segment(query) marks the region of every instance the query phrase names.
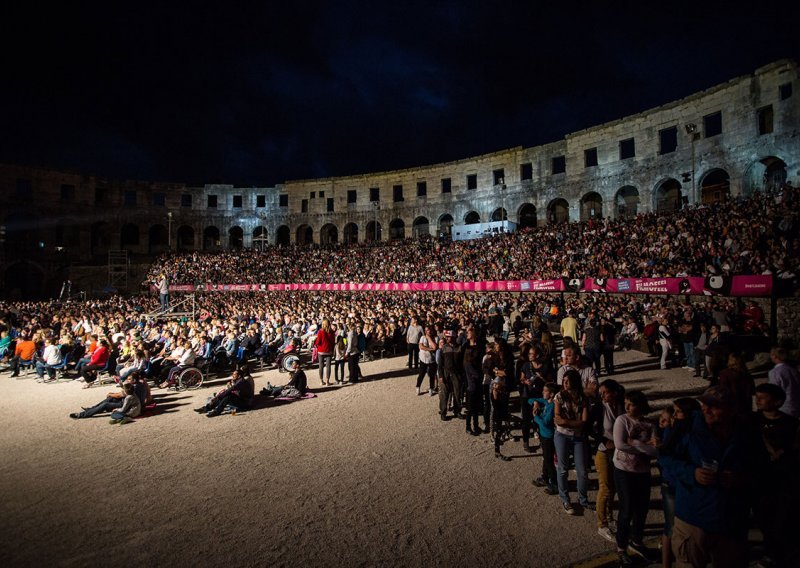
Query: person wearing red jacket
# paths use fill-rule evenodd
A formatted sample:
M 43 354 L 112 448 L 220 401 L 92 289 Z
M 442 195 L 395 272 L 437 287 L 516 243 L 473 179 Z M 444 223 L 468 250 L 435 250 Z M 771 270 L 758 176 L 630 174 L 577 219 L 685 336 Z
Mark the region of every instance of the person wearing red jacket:
M 319 377 L 322 385 L 330 385 L 331 368 L 335 342 L 335 337 L 330 322 L 327 318 L 323 318 L 321 327 L 317 334 L 314 344 L 317 350 L 319 366 Z
M 84 366 L 81 375 L 86 384 L 83 388 L 89 388 L 96 379 L 98 370 L 102 370 L 106 366 L 110 353 L 110 349 L 108 341 L 104 339 L 101 339 L 97 347 L 92 354 L 89 364 Z

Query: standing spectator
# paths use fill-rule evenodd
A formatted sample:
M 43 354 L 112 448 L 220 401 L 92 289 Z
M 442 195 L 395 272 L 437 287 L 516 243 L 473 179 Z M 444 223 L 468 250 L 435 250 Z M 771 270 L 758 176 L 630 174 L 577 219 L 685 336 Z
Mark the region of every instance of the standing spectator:
M 442 420 L 446 420 L 449 399 L 452 398 L 452 406 L 454 417 L 461 418 L 462 381 L 461 374 L 461 351 L 455 343 L 455 332 L 451 330 L 444 331 L 445 342 L 441 349 L 441 378 L 439 386 L 439 411 Z
M 621 565 L 633 565 L 628 550 L 646 560 L 649 556 L 649 550 L 643 545 L 643 533 L 650 499 L 651 459 L 657 454 L 656 439 L 653 424 L 646 420 L 645 416 L 651 411 L 648 402 L 642 391 L 629 391 L 625 396 L 625 414 L 616 417 L 613 430 L 614 452 L 613 458 L 615 483 L 619 496 L 620 508 L 617 526 L 616 543 Z
M 346 353 L 347 357 L 349 374 L 349 382 L 352 384 L 358 382 L 361 371 L 359 365 L 360 352 L 358 347 L 359 337 L 355 321 L 351 321 L 348 325 L 347 340 L 347 349 Z
M 436 366 L 435 355 L 437 348 L 437 342 L 435 336 L 435 328 L 429 325 L 425 329 L 425 335 L 420 338 L 419 343 L 419 351 L 420 369 L 416 383 L 416 394 L 419 395 L 422 382 L 426 373 L 429 378 L 429 393 L 431 397 L 435 395 L 436 385 L 436 377 L 437 371 Z
M 735 397 L 723 387 L 711 387 L 700 397 L 701 413 L 695 416 L 689 432 L 678 441 L 671 453 L 660 458 L 662 468 L 670 478 L 676 480 L 676 510 L 672 538 L 672 550 L 679 566 L 705 567 L 709 562 L 718 567 L 743 567 L 747 565 L 747 536 L 751 493 L 747 484 L 755 481 L 759 452 L 747 426 L 737 417 Z
M 684 368 L 691 370 L 695 368 L 695 355 L 694 351 L 695 341 L 695 330 L 693 322 L 691 319 L 684 319 L 681 323 L 678 329 L 683 351 L 685 361 Z
M 744 362 L 742 355 L 738 353 L 731 353 L 728 357 L 728 361 L 727 368 L 723 369 L 719 375 L 719 385 L 729 390 L 733 395 L 736 400 L 737 410 L 741 416 L 745 416 L 752 411 L 753 403 L 753 398 L 755 391 L 755 384 Z
M 616 419 L 625 413 L 624 400 L 625 388 L 613 379 L 607 379 L 599 387 L 600 404 L 594 405 L 591 410 L 591 423 L 594 436 L 598 442 L 598 448 L 595 457 L 595 468 L 597 472 L 599 486 L 596 501 L 596 505 L 598 528 L 598 534 L 611 542 L 617 542 L 609 526 L 612 519 L 612 506 L 616 492 L 614 476 L 613 455 L 615 450 L 613 431 Z
M 483 380 L 482 369 L 482 347 L 478 340 L 476 328 L 470 326 L 467 330 L 467 342 L 463 349 L 462 367 L 464 371 L 467 413 L 466 422 L 466 432 L 475 436 L 480 435 L 479 417 L 482 413 L 482 384 Z
M 566 337 L 570 337 L 576 344 L 578 340 L 577 329 L 577 321 L 572 315 L 572 311 L 567 311 L 567 314 L 565 318 L 563 318 L 560 324 L 560 331 L 562 338 Z
M 328 318 L 323 318 L 321 327 L 316 336 L 314 343 L 317 350 L 319 365 L 319 378 L 322 385 L 330 385 L 331 368 L 332 360 L 334 354 L 335 338 Z
M 663 316 L 659 319 L 658 334 L 658 339 L 661 350 L 660 368 L 663 370 L 667 370 L 667 361 L 670 356 L 672 345 L 672 340 L 667 317 Z
M 601 350 L 606 374 L 610 375 L 614 373 L 614 354 L 616 339 L 616 328 L 613 322 L 603 315 L 600 319 L 601 341 Z
M 337 336 L 334 352 L 334 375 L 336 384 L 343 384 L 345 379 L 345 372 L 346 352 L 347 348 L 344 336 Z
M 537 487 L 544 487 L 545 492 L 549 495 L 554 495 L 558 494 L 556 469 L 554 464 L 555 454 L 554 436 L 555 432 L 555 411 L 554 398 L 560 389 L 558 385 L 552 382 L 545 385 L 543 391 L 543 398 L 539 399 L 534 398 L 527 401 L 533 404 L 534 419 L 539 431 L 540 442 L 542 449 L 542 475 L 533 482 Z
M 167 312 L 169 308 L 169 282 L 167 278 L 165 273 L 162 272 L 159 276 L 156 284 L 158 288 L 159 294 L 161 312 Z
M 582 345 L 585 356 L 588 358 L 590 366 L 594 367 L 597 377 L 601 372 L 601 330 L 597 319 L 592 319 L 587 321 L 582 338 Z
M 424 333 L 423 327 L 419 325 L 416 317 L 412 316 L 408 327 L 406 331 L 406 339 L 408 358 L 407 367 L 410 369 L 419 369 L 419 342 Z
M 587 509 L 591 509 L 588 499 L 588 470 L 586 459 L 584 428 L 589 418 L 589 404 L 584 394 L 580 375 L 575 369 L 570 369 L 564 374 L 562 390 L 554 397 L 556 430 L 554 439 L 558 460 L 557 475 L 559 494 L 564 511 L 570 515 L 574 515 L 575 511 L 570 502 L 568 484 L 568 476 L 570 455 L 574 457 L 577 480 L 577 485 L 580 505 Z
M 771 359 L 775 366 L 768 374 L 768 382 L 782 388 L 785 394 L 785 401 L 780 411 L 796 418 L 800 418 L 800 387 L 800 374 L 796 368 L 787 364 L 788 356 L 787 352 L 784 348 L 778 347 L 774 347 L 770 353 Z

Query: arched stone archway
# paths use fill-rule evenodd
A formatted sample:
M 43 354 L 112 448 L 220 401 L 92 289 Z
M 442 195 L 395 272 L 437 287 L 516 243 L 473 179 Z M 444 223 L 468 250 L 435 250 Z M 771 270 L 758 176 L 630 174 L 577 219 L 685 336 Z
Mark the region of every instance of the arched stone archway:
M 214 250 L 221 246 L 220 233 L 219 229 L 215 226 L 209 226 L 204 229 L 203 236 L 203 250 Z
M 351 223 L 346 224 L 343 230 L 343 238 L 344 244 L 348 245 L 357 244 L 358 242 L 358 233 L 359 229 L 357 224 L 351 222 Z
M 279 246 L 290 246 L 290 229 L 287 225 L 282 225 L 278 227 L 276 234 L 276 244 Z
M 454 221 L 452 215 L 448 214 L 444 214 L 439 217 L 438 222 L 437 232 L 439 237 L 451 237 L 452 232 L 452 228 Z
M 519 220 L 518 224 L 519 228 L 533 228 L 537 226 L 537 211 L 535 206 L 529 203 L 525 203 L 520 208 L 518 212 L 518 218 Z
M 120 236 L 120 249 L 130 249 L 139 245 L 140 241 L 140 231 L 138 226 L 129 222 L 121 227 Z
M 417 239 L 430 236 L 429 220 L 425 217 L 421 216 L 416 218 L 413 223 L 412 228 L 412 235 L 414 239 Z
M 679 210 L 683 204 L 683 198 L 681 189 L 681 185 L 675 178 L 670 178 L 660 183 L 656 188 L 654 192 L 654 212 L 669 212 Z
M 640 200 L 639 191 L 634 186 L 624 186 L 617 191 L 615 198 L 615 202 L 616 218 L 621 219 L 631 219 L 637 217 Z
M 301 246 L 313 244 L 313 230 L 310 226 L 306 224 L 302 224 L 297 228 L 296 232 L 296 236 L 295 243 Z
M 238 226 L 234 226 L 229 229 L 228 233 L 228 237 L 229 243 L 228 245 L 230 249 L 239 249 L 243 248 L 244 232 L 242 228 Z
M 402 219 L 396 218 L 390 222 L 389 229 L 389 240 L 401 240 L 405 238 L 405 224 Z
M 730 176 L 725 170 L 717 168 L 710 171 L 701 178 L 700 186 L 701 190 L 701 200 L 703 204 L 717 203 L 727 201 L 730 195 Z
M 580 217 L 581 221 L 586 221 L 594 219 L 601 219 L 603 211 L 603 201 L 601 196 L 596 192 L 589 192 L 582 197 L 580 203 Z
M 549 203 L 547 207 L 548 219 L 548 224 L 561 224 L 569 222 L 569 204 L 564 198 L 556 198 Z
M 501 207 L 494 210 L 491 216 L 491 221 L 494 222 L 504 221 L 508 219 L 507 213 L 506 209 Z
M 167 227 L 161 224 L 157 224 L 150 227 L 148 233 L 148 250 L 150 254 L 155 254 L 162 252 L 168 248 L 168 244 L 169 236 Z
M 338 228 L 333 224 L 328 223 L 324 225 L 320 230 L 320 245 L 332 245 L 338 243 Z
M 104 221 L 100 221 L 91 225 L 90 230 L 90 244 L 92 256 L 105 256 L 109 250 L 112 239 L 112 229 L 110 224 Z
M 268 231 L 266 227 L 262 226 L 258 226 L 253 229 L 252 234 L 252 245 L 255 250 L 265 250 L 269 245 Z
M 469 211 L 464 217 L 464 224 L 468 225 L 480 223 L 480 214 L 475 211 Z
M 778 157 L 772 156 L 767 156 L 751 164 L 748 168 L 744 178 L 743 190 L 744 196 L 750 196 L 756 191 L 776 192 L 780 190 L 787 180 L 787 166 L 785 162 Z
M 366 242 L 378 242 L 382 240 L 382 227 L 380 222 L 375 221 L 371 221 L 366 224 L 365 239 Z
M 176 239 L 176 249 L 179 251 L 186 251 L 193 250 L 195 246 L 195 237 L 194 230 L 191 226 L 183 225 L 178 228 Z

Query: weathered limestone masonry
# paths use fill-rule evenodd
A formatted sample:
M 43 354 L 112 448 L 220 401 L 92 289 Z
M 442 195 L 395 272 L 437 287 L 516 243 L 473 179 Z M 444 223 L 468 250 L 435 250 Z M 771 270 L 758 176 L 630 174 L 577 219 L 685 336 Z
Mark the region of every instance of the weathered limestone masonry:
M 5 230 L 5 246 L 0 246 L 0 273 L 28 271 L 30 279 L 43 272 L 52 283 L 62 280 L 61 270 L 70 264 L 103 261 L 109 249 L 127 249 L 138 261 L 171 247 L 181 250 L 211 250 L 272 244 L 350 242 L 446 233 L 455 225 L 507 218 L 523 227 L 593 218 L 632 216 L 639 212 L 671 210 L 685 203 L 710 202 L 800 180 L 800 86 L 797 62 L 781 60 L 709 89 L 641 113 L 567 135 L 563 140 L 531 148 L 519 147 L 456 161 L 402 170 L 291 182 L 263 188 L 216 185 L 192 187 L 182 184 L 111 180 L 85 174 L 0 164 L 0 194 L 11 197 L 0 201 L 0 222 Z

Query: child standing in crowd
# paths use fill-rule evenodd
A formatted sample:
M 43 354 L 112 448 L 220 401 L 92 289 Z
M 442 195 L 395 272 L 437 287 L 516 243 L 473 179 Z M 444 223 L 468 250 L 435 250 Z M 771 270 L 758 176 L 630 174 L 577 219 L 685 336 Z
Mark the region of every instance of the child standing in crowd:
M 542 475 L 532 482 L 536 487 L 545 487 L 544 491 L 549 495 L 558 495 L 556 470 L 554 461 L 555 455 L 554 435 L 555 431 L 555 409 L 554 398 L 560 389 L 556 383 L 546 383 L 543 389 L 543 398 L 531 398 L 528 402 L 533 405 L 534 420 L 538 428 L 542 453 Z

